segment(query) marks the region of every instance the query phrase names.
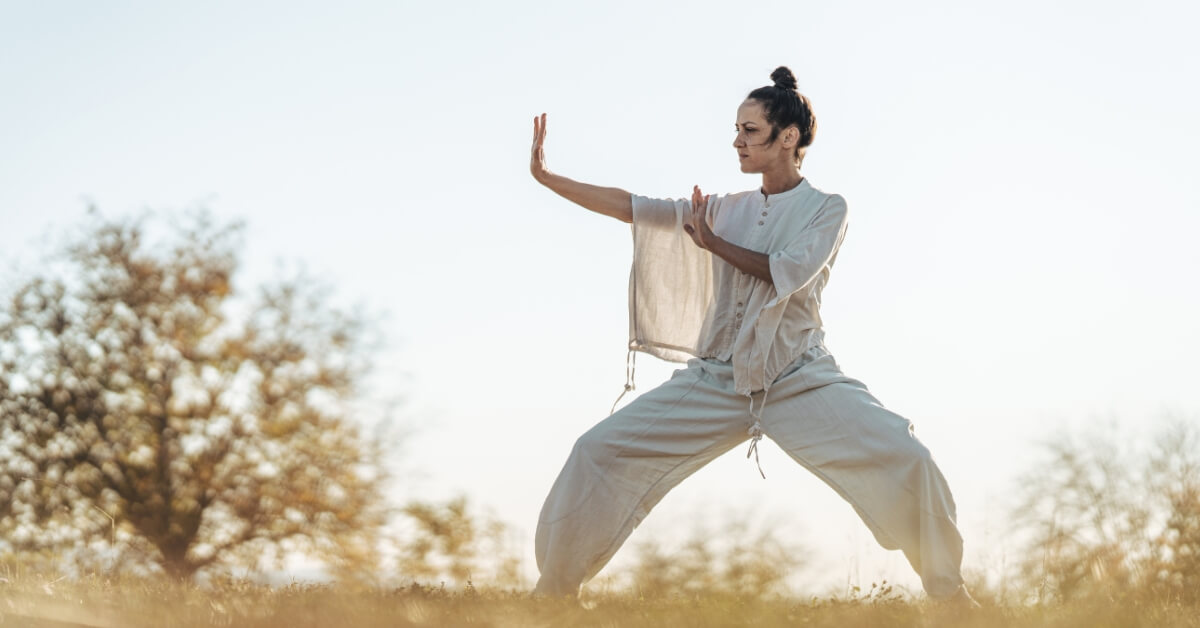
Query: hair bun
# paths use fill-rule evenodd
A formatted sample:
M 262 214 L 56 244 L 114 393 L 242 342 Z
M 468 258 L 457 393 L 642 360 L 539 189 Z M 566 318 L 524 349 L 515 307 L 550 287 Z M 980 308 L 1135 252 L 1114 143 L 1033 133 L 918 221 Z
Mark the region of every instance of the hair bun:
M 780 66 L 772 72 L 770 76 L 774 83 L 774 87 L 793 90 L 797 89 L 798 85 L 795 76 L 790 69 L 785 66 Z

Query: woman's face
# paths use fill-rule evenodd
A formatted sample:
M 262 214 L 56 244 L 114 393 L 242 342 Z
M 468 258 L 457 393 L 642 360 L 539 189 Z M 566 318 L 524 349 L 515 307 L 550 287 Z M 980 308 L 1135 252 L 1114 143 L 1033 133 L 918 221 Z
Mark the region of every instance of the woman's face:
M 784 131 L 773 142 L 768 144 L 772 129 L 766 117 L 764 108 L 758 100 L 746 99 L 737 110 L 736 135 L 733 145 L 739 157 L 741 171 L 745 173 L 761 173 L 776 166 L 782 160 L 789 164 L 793 163 L 792 151 L 784 146 Z

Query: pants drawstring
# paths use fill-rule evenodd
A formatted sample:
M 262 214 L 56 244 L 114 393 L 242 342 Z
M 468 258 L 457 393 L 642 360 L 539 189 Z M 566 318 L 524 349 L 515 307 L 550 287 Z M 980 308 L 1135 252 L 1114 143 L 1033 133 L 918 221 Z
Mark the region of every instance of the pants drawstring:
M 750 407 L 750 415 L 754 422 L 747 431 L 748 435 L 752 438 L 746 456 L 748 460 L 752 453 L 759 472 L 763 479 L 766 479 L 765 473 L 762 468 L 759 457 L 758 444 L 763 437 L 764 432 L 761 422 L 761 413 L 766 404 L 767 390 L 764 389 L 763 397 L 757 415 L 754 409 L 754 403 L 752 394 L 748 395 Z
M 634 379 L 636 368 L 636 351 L 631 349 L 627 351 L 626 370 L 626 381 L 623 390 L 614 402 L 610 411 L 610 415 L 614 413 L 616 406 L 625 395 L 627 393 L 635 389 Z

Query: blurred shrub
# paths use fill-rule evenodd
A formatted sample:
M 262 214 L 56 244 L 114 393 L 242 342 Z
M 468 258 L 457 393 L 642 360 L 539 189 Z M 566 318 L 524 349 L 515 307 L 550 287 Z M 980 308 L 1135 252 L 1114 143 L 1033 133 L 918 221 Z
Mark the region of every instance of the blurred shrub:
M 525 587 L 521 561 L 511 542 L 512 532 L 508 525 L 493 517 L 472 510 L 466 497 L 459 497 L 442 503 L 414 501 L 405 506 L 402 511 L 406 532 L 400 540 L 399 576 L 415 582 L 448 582 L 453 586 L 481 586 L 512 589 Z
M 150 246 L 146 219 L 115 221 L 94 214 L 80 236 L 49 263 L 50 270 L 19 285 L 0 309 L 0 555 L 46 556 L 96 569 L 161 571 L 182 578 L 205 568 L 260 567 L 264 558 L 281 559 L 294 551 L 319 558 L 343 573 L 369 571 L 383 513 L 377 453 L 348 422 L 359 385 L 369 366 L 367 329 L 361 317 L 331 308 L 321 287 L 304 276 L 264 286 L 252 295 L 238 299 L 233 287 L 240 226 L 218 224 L 201 212 L 167 229 L 161 246 Z
M 799 546 L 783 541 L 769 525 L 756 529 L 741 519 L 733 519 L 714 531 L 701 526 L 684 539 L 680 547 L 667 550 L 656 540 L 643 541 L 636 546 L 636 562 L 618 579 L 644 598 L 727 596 L 752 599 L 788 593 L 786 579 L 803 567 L 802 550 Z
M 1027 539 L 1025 559 L 1020 566 L 1023 578 L 1040 601 L 1077 599 L 1092 596 L 1139 595 L 1148 594 L 1195 602 L 1200 595 L 1200 431 L 1194 423 L 1176 421 L 1163 428 L 1146 451 L 1093 431 L 1085 436 L 1063 435 L 1044 445 L 1045 458 L 1020 479 L 1020 502 L 1013 519 Z
M 1156 535 L 1154 559 L 1150 562 L 1148 576 L 1155 590 L 1193 603 L 1200 602 L 1200 428 L 1193 424 L 1179 422 L 1171 426 L 1159 435 L 1154 454 L 1148 461 L 1147 468 L 1149 491 L 1161 511 L 1167 514 L 1162 530 Z

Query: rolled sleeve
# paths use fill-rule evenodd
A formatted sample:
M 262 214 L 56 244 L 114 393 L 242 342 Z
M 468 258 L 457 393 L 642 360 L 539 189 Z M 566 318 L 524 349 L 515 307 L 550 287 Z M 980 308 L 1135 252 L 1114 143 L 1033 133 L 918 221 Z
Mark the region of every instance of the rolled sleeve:
M 847 208 L 844 198 L 839 195 L 831 195 L 807 226 L 781 249 L 769 254 L 769 266 L 776 294 L 775 302 L 779 302 L 791 295 L 808 287 L 830 263 L 844 236 L 847 224 Z
M 690 214 L 691 206 L 689 201 L 682 199 L 658 199 L 632 194 L 631 198 L 632 202 L 634 223 L 640 226 L 664 229 L 682 229 L 684 215 Z

